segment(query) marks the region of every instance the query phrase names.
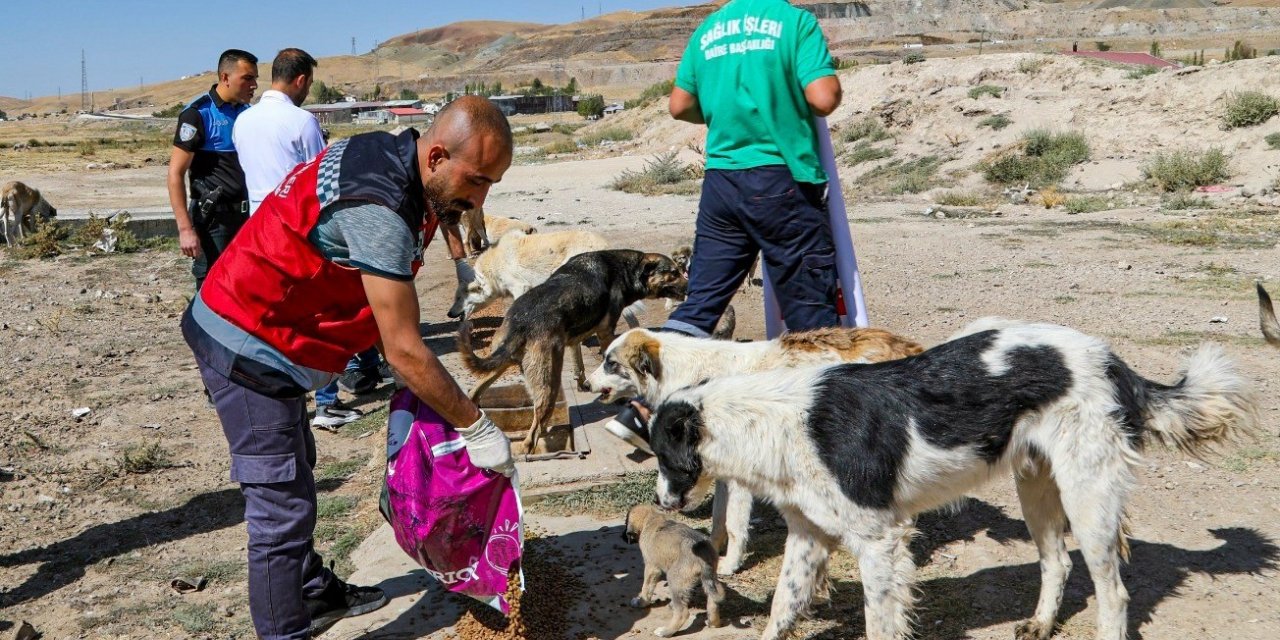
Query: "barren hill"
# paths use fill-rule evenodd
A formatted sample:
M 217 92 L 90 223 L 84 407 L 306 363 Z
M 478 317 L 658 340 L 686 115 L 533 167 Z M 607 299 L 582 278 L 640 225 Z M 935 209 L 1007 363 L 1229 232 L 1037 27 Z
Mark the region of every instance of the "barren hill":
M 1280 0 L 1070 0 L 1062 3 L 1037 0 L 795 0 L 818 15 L 835 53 L 843 59 L 881 62 L 899 59 L 905 44 L 923 44 L 928 57 L 956 57 L 982 52 L 1062 50 L 1079 41 L 1090 47 L 1101 40 L 1117 48 L 1144 50 L 1154 41 L 1170 56 L 1206 49 L 1210 56 L 1242 38 L 1261 51 L 1280 47 Z M 575 77 L 579 87 L 617 99 L 632 97 L 644 87 L 671 77 L 688 36 L 700 21 L 723 2 L 712 3 L 639 12 L 622 11 L 572 23 L 556 25 L 498 21 L 470 21 L 419 30 L 387 40 L 371 52 L 357 56 L 334 56 L 321 59 L 317 78 L 357 96 L 380 87 L 387 96 L 406 88 L 430 96 L 461 89 L 468 82 L 501 82 L 509 88 L 538 79 L 558 86 Z M 212 72 L 181 80 L 95 93 L 94 105 L 151 110 L 193 98 L 214 82 Z M 48 112 L 79 107 L 79 95 L 70 93 L 60 101 L 52 96 L 25 101 L 0 97 L 0 107 L 8 111 Z

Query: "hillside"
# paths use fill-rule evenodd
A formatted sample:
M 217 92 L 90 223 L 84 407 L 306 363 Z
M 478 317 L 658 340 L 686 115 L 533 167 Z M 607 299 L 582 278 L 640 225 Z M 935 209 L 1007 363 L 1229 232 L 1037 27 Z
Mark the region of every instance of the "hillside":
M 1091 48 L 1101 40 L 1118 49 L 1146 50 L 1153 41 L 1159 42 L 1167 55 L 1182 55 L 1205 48 L 1211 56 L 1241 38 L 1262 51 L 1280 47 L 1280 0 L 1076 0 L 1055 3 L 1036 0 L 881 0 L 874 2 L 795 0 L 818 15 L 835 54 L 846 60 L 891 61 L 902 57 L 902 44 L 924 44 L 929 57 L 959 57 L 983 52 L 1062 50 L 1076 43 Z M 436 97 L 474 82 L 501 83 L 506 87 L 521 86 L 537 78 L 548 84 L 562 85 L 574 77 L 582 89 L 604 93 L 611 101 L 632 97 L 645 87 L 670 78 L 690 33 L 719 3 L 636 12 L 623 11 L 561 25 L 498 21 L 469 21 L 423 29 L 391 38 L 369 53 L 321 58 L 318 79 L 359 96 L 381 86 L 385 96 L 407 89 Z M 211 72 L 186 79 L 95 93 L 93 103 L 148 111 L 193 98 L 215 81 Z M 60 101 L 51 95 L 27 102 L 0 97 L 0 110 L 42 112 L 79 108 L 79 94 L 68 94 Z

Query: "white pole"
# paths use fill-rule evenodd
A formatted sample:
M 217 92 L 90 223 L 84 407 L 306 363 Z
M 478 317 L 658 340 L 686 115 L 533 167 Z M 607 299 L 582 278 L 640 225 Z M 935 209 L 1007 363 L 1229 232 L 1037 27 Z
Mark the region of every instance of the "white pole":
M 814 118 L 815 127 L 819 145 L 819 155 L 828 179 L 828 212 L 835 253 L 838 278 L 837 287 L 843 293 L 846 309 L 853 312 L 840 317 L 841 325 L 848 327 L 868 327 L 869 323 L 860 275 L 858 267 L 829 130 L 825 118 Z M 775 338 L 785 330 L 779 306 L 766 270 L 762 269 L 762 277 L 764 284 L 764 304 L 766 335 L 769 339 Z

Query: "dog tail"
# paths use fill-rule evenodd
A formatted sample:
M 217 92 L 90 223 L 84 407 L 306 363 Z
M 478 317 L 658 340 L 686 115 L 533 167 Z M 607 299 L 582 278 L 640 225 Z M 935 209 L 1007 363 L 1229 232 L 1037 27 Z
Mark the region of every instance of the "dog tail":
M 1142 378 L 1117 359 L 1109 369 L 1109 374 L 1116 383 L 1120 404 L 1132 406 L 1141 413 L 1130 416 L 1130 424 L 1142 425 L 1145 434 L 1196 458 L 1202 458 L 1223 443 L 1251 436 L 1257 432 L 1259 417 L 1257 403 L 1250 384 L 1218 345 L 1205 343 L 1187 361 L 1180 380 L 1174 385 L 1165 385 Z
M 704 590 L 708 598 L 718 603 L 723 602 L 725 598 L 725 590 L 717 575 L 718 554 L 709 540 L 703 539 L 693 543 L 692 552 L 703 561 L 701 581 Z
M 458 350 L 465 365 L 472 373 L 479 374 L 490 373 L 505 368 L 514 362 L 514 350 L 511 344 L 516 338 L 509 333 L 505 335 L 500 343 L 492 350 L 488 356 L 479 356 L 475 353 L 472 341 L 471 323 L 467 321 L 459 325 L 458 342 Z
M 1259 281 L 1256 286 L 1259 302 L 1259 309 L 1261 330 L 1267 342 L 1272 346 L 1280 347 L 1280 323 L 1277 319 L 1271 299 Z

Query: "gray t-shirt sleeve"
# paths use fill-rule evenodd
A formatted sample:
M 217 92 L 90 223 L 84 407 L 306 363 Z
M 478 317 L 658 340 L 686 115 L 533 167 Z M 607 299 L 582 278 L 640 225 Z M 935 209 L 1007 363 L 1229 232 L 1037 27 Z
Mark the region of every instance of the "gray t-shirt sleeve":
M 325 208 L 316 226 L 309 235 L 309 239 L 325 257 L 339 264 L 359 269 L 371 274 L 401 280 L 413 279 L 412 264 L 417 256 L 417 247 L 413 236 L 405 223 L 394 211 L 377 204 L 355 201 L 349 202 L 339 201 Z

